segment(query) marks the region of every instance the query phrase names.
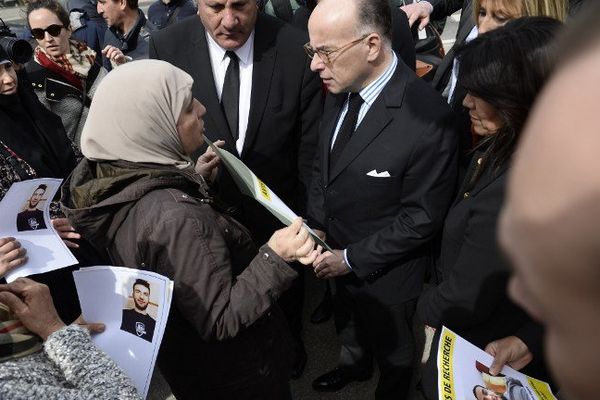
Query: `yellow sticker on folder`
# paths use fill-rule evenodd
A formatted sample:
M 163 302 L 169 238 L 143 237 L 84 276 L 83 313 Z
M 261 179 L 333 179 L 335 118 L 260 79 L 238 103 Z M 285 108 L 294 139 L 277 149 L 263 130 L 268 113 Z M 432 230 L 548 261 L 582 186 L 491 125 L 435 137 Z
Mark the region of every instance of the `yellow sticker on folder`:
M 269 189 L 264 182 L 263 182 L 259 179 L 257 179 L 261 195 L 268 201 L 271 201 L 270 193 Z

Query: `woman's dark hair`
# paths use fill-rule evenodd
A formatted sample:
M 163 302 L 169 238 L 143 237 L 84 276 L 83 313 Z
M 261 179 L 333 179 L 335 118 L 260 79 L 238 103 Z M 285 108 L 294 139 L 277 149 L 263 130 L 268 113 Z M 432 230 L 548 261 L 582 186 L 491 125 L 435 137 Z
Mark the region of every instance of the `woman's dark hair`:
M 29 17 L 30 13 L 36 10 L 42 9 L 46 9 L 56 15 L 63 26 L 68 29 L 70 25 L 70 21 L 69 14 L 60 3 L 55 0 L 42 0 L 35 2 L 29 2 L 26 11 L 27 25 L 31 30 L 31 26 L 29 24 Z
M 560 21 L 547 17 L 525 17 L 510 21 L 503 27 L 494 30 L 480 36 L 458 49 L 459 71 L 458 82 L 468 93 L 485 101 L 496 109 L 502 122 L 502 128 L 495 134 L 484 138 L 478 147 L 485 150 L 481 165 L 485 166 L 490 165 L 493 170 L 497 170 L 509 160 L 514 151 L 530 110 L 538 94 L 552 72 L 555 56 L 555 39 L 563 25 Z

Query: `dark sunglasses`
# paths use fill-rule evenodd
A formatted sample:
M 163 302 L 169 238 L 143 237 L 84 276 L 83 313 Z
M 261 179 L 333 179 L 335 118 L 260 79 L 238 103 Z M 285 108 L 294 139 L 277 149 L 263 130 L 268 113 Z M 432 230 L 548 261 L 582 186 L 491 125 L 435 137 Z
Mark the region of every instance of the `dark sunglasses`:
M 48 32 L 51 36 L 56 37 L 60 35 L 61 31 L 64 27 L 63 25 L 53 24 L 44 29 L 40 28 L 31 29 L 31 33 L 34 38 L 38 40 L 42 40 L 45 36 L 45 32 Z

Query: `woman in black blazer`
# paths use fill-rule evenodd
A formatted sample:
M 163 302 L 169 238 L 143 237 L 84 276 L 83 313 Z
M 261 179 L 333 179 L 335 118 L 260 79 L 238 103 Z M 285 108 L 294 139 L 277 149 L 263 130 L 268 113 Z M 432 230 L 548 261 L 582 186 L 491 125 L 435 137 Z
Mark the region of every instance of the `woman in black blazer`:
M 469 109 L 473 131 L 480 139 L 464 180 L 445 221 L 440 253 L 435 272 L 438 284 L 421 294 L 417 309 L 418 315 L 429 331 L 436 331 L 429 360 L 423 372 L 422 386 L 428 398 L 437 398 L 436 368 L 437 337 L 442 326 L 446 326 L 481 348 L 498 339 L 518 350 L 518 355 L 506 361 L 519 369 L 528 363 L 530 368 L 539 361 L 534 346 L 538 341 L 537 327 L 525 313 L 510 301 L 507 295 L 509 268 L 498 246 L 496 231 L 499 213 L 503 202 L 508 168 L 528 113 L 551 69 L 553 40 L 562 25 L 559 21 L 545 17 L 526 17 L 509 22 L 506 26 L 482 35 L 457 51 L 461 66 L 459 78 L 467 92 L 463 105 Z

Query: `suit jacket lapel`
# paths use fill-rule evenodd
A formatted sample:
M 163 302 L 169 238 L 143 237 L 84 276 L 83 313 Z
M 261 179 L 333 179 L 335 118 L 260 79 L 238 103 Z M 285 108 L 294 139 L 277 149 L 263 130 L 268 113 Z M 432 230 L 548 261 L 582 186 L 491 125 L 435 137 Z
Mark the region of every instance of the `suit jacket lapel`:
M 251 148 L 256 137 L 259 125 L 264 113 L 268 99 L 276 57 L 276 51 L 273 42 L 276 36 L 276 32 L 270 29 L 269 25 L 264 23 L 263 18 L 259 15 L 256 23 L 254 43 L 253 69 L 252 78 L 252 85 L 249 115 L 247 128 L 243 146 L 242 155 Z
M 393 119 L 387 108 L 396 108 L 402 105 L 405 89 L 407 76 L 412 72 L 404 64 L 399 63 L 392 77 L 378 97 L 374 102 L 347 144 L 334 168 L 330 171 L 329 182 L 333 181 L 384 129 L 390 122 Z
M 191 46 L 190 50 L 187 54 L 188 71 L 192 72 L 191 74 L 194 80 L 194 87 L 193 92 L 195 97 L 205 106 L 208 111 L 204 117 L 206 123 L 207 129 L 206 135 L 212 140 L 224 139 L 226 142 L 226 149 L 235 153 L 235 141 L 230 132 L 218 98 L 215 83 L 205 31 L 199 18 L 197 18 L 196 31 L 190 34 L 191 39 Z
M 453 46 L 447 53 L 437 68 L 436 73 L 432 81 L 432 86 L 436 88 L 440 93 L 446 88 L 441 86 L 443 84 L 447 85 L 448 81 L 446 78 L 453 68 L 455 56 L 455 50 L 459 44 L 463 44 L 475 25 L 472 14 L 472 1 L 466 1 L 461 16 L 461 22 L 459 25 L 459 31 L 457 32 L 455 44 Z
M 473 16 L 473 1 L 466 1 L 462 11 L 461 17 L 466 18 L 460 26 L 456 38 L 456 43 L 463 43 L 466 39 L 475 26 L 475 22 Z

